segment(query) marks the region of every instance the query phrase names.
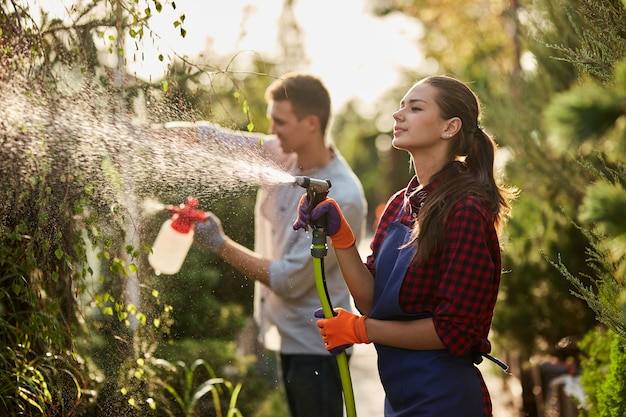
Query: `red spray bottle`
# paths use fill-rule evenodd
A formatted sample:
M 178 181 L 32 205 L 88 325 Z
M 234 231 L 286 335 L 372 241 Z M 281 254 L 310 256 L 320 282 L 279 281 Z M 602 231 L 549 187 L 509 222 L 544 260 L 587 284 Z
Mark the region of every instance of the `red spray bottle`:
M 193 197 L 188 197 L 186 203 L 179 206 L 167 206 L 166 209 L 173 214 L 172 218 L 165 221 L 160 230 L 152 247 L 152 252 L 147 259 L 157 275 L 162 274 L 172 275 L 179 271 L 193 241 L 195 222 L 204 221 L 206 217 L 206 213 L 196 209 L 199 203 L 197 199 Z

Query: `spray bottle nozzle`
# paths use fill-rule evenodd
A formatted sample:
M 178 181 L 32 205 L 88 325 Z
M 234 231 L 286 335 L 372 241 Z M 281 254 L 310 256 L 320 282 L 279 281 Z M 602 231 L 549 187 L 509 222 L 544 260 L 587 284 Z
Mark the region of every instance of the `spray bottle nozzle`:
M 186 203 L 176 206 L 167 206 L 166 208 L 169 212 L 174 214 L 172 224 L 172 228 L 181 233 L 188 233 L 193 226 L 194 222 L 203 221 L 205 220 L 207 214 L 205 212 L 195 209 L 198 207 L 199 203 L 197 199 L 193 197 L 188 197 Z
M 312 191 L 316 193 L 327 193 L 330 187 L 331 187 L 331 183 L 329 179 L 324 180 L 302 176 L 296 176 L 294 183 L 308 190 Z

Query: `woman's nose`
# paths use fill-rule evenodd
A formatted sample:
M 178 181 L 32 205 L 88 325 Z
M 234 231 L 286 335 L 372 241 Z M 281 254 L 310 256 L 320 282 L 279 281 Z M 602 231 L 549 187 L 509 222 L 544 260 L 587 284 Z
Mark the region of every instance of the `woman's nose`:
M 393 119 L 396 120 L 400 120 L 402 116 L 401 117 L 401 112 L 402 111 L 399 110 L 395 111 L 392 115 Z

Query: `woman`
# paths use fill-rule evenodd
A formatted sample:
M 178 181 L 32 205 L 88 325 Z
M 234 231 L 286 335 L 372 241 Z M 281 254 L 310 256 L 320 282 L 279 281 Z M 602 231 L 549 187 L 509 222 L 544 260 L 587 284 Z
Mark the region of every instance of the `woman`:
M 325 199 L 309 213 L 308 200 L 302 199 L 294 229 L 305 228 L 309 222 L 327 214 L 329 235 L 346 282 L 361 316 L 337 308 L 335 317 L 316 322 L 328 350 L 334 351 L 354 343 L 374 343 L 377 349 L 379 374 L 386 393 L 385 416 L 445 416 L 488 417 L 492 415 L 489 393 L 477 365 L 491 350 L 488 336 L 499 286 L 501 267 L 498 233 L 506 221 L 514 191 L 498 185 L 493 173 L 496 144 L 479 126 L 480 104 L 474 93 L 462 82 L 447 76 L 432 76 L 419 81 L 407 92 L 394 115 L 393 147 L 410 152 L 415 174 L 406 188 L 396 193 L 388 202 L 371 245 L 372 252 L 363 264 L 355 246 L 353 234 L 333 199 Z

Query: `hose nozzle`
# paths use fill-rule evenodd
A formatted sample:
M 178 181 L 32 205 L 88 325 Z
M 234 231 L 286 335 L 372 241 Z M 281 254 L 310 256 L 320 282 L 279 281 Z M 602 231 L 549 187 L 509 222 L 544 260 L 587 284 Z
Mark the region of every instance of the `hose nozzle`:
M 296 184 L 310 191 L 317 193 L 327 193 L 330 187 L 331 187 L 331 183 L 329 179 L 324 180 L 302 176 L 296 176 L 294 182 Z
M 296 176 L 294 182 L 298 185 L 306 189 L 309 213 L 320 203 L 326 199 L 328 194 L 331 183 L 329 179 L 323 180 L 302 176 Z M 327 215 L 325 214 L 314 221 L 308 220 L 313 229 L 312 238 L 311 253 L 314 258 L 321 258 L 327 255 L 327 250 L 326 240 L 327 234 L 326 230 L 327 226 Z

